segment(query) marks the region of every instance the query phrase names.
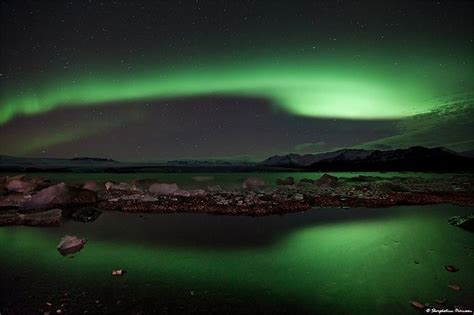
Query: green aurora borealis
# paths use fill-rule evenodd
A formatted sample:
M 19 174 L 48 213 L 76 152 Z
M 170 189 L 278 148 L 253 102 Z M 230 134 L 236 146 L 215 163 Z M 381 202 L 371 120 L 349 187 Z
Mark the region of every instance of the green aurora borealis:
M 9 0 L 2 3 L 0 66 L 0 154 L 26 156 L 102 156 L 120 159 L 138 159 L 248 156 L 262 158 L 269 155 L 292 152 L 311 153 L 351 147 L 376 148 L 398 148 L 416 145 L 441 146 L 458 151 L 472 150 L 474 77 L 472 2 L 428 1 L 392 1 L 359 3 L 350 1 L 319 1 L 297 6 L 285 1 L 276 1 L 270 6 L 264 2 L 247 1 L 243 3 L 226 1 L 219 4 L 203 1 L 185 3 L 181 1 L 89 2 L 42 3 L 26 0 L 24 5 Z
M 0 123 L 4 123 L 19 115 L 44 113 L 64 106 L 82 106 L 124 101 L 150 99 L 169 99 L 211 95 L 253 97 L 264 98 L 290 114 L 316 117 L 354 119 L 395 119 L 428 112 L 440 105 L 434 99 L 463 91 L 463 87 L 471 85 L 473 80 L 469 65 L 453 63 L 449 60 L 424 60 L 420 58 L 394 61 L 390 58 L 368 58 L 354 62 L 353 58 L 345 56 L 331 57 L 316 55 L 263 55 L 250 60 L 244 55 L 220 58 L 220 62 L 196 62 L 191 64 L 155 65 L 151 63 L 134 71 L 86 74 L 72 70 L 73 74 L 48 77 L 44 80 L 45 84 L 34 84 L 22 91 L 15 89 L 3 91 L 1 100 Z

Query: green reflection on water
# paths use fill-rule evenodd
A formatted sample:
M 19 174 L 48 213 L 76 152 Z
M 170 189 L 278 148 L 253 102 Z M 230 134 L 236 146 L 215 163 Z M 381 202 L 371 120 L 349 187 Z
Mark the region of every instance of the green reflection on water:
M 447 206 L 405 207 L 386 209 L 324 209 L 281 217 L 243 218 L 205 216 L 209 222 L 202 225 L 202 232 L 186 233 L 191 221 L 201 225 L 204 219 L 195 215 L 149 216 L 144 220 L 137 215 L 106 213 L 92 225 L 69 222 L 57 229 L 45 229 L 21 227 L 0 228 L 1 262 L 15 271 L 29 271 L 40 281 L 73 286 L 79 284 L 97 288 L 109 294 L 117 292 L 119 285 L 128 284 L 127 292 L 138 297 L 164 291 L 177 289 L 184 294 L 191 292 L 237 296 L 243 302 L 252 297 L 257 300 L 283 301 L 288 305 L 297 305 L 309 311 L 322 309 L 339 313 L 370 314 L 389 309 L 395 314 L 410 311 L 409 300 L 414 299 L 429 303 L 438 298 L 447 298 L 450 303 L 468 305 L 474 291 L 473 283 L 468 280 L 474 278 L 472 242 L 474 237 L 471 233 L 449 226 L 445 221 L 452 215 L 468 213 L 470 209 Z M 89 240 L 85 248 L 72 259 L 60 256 L 54 248 L 64 233 L 76 234 Z M 263 243 L 256 242 L 234 243 L 240 237 L 260 229 L 273 236 Z M 226 224 L 228 232 L 235 234 L 219 242 L 220 233 L 208 231 L 215 224 Z M 116 268 L 124 268 L 129 272 L 120 279 L 111 277 L 110 272 Z M 204 234 L 207 245 L 184 241 L 199 234 Z M 461 268 L 459 273 L 447 273 L 443 267 L 447 264 L 453 264 Z M 459 283 L 464 290 L 455 292 L 446 287 L 450 283 Z M 169 242 L 161 239 L 168 234 L 174 235 Z M 158 229 L 167 231 L 158 234 Z

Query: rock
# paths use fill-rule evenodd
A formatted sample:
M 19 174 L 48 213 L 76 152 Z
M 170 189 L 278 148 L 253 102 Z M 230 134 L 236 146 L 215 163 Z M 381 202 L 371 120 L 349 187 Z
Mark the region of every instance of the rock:
M 42 177 L 34 177 L 30 179 L 29 178 L 29 183 L 30 182 L 37 185 L 42 186 L 46 185 L 51 181 L 47 180 L 46 180 Z M 44 188 L 43 186 L 42 188 Z
M 113 276 L 123 276 L 126 272 L 125 270 L 121 269 L 116 269 L 118 270 L 113 270 L 112 273 Z
M 412 300 L 411 302 L 410 300 L 410 303 L 414 308 L 419 309 L 424 309 L 425 307 L 425 305 L 424 304 L 417 301 Z
M 112 188 L 115 184 L 112 182 L 109 181 L 104 184 L 106 190 L 111 190 Z
M 13 225 L 41 226 L 55 226 L 60 224 L 62 213 L 62 209 L 53 209 L 49 210 L 40 212 L 22 213 L 17 210 L 13 210 L 3 211 L 0 214 L 0 226 Z
M 217 195 L 217 196 L 214 197 L 215 203 L 218 205 L 227 205 L 231 202 L 222 196 Z
M 455 284 L 451 284 L 449 285 L 448 286 L 448 287 L 455 291 L 460 291 L 461 289 L 461 287 L 459 285 Z
M 175 196 L 190 197 L 191 195 L 192 194 L 188 191 L 179 189 L 173 192 L 174 197 Z
M 338 178 L 334 176 L 327 174 L 323 174 L 319 179 L 314 182 L 315 185 L 321 187 L 330 187 L 332 188 L 337 186 L 338 184 Z
M 137 188 L 134 184 L 130 184 L 123 182 L 118 183 L 118 184 L 111 182 L 106 182 L 105 185 L 106 190 L 121 190 L 119 191 L 137 190 Z
M 28 209 L 50 209 L 56 207 L 60 207 L 78 205 L 86 205 L 95 204 L 97 199 L 95 193 L 88 190 L 78 188 L 68 187 L 64 182 L 56 185 L 51 186 L 40 191 L 29 199 L 23 204 L 23 208 Z
M 7 191 L 11 192 L 22 193 L 26 193 L 31 192 L 37 189 L 38 188 L 38 184 L 20 179 L 14 179 L 7 182 L 6 187 Z
M 242 187 L 242 188 L 247 189 L 253 189 L 261 187 L 263 187 L 265 184 L 264 180 L 260 178 L 256 177 L 249 177 L 243 182 Z
M 197 182 L 211 181 L 214 180 L 214 176 L 195 176 L 191 178 L 193 179 L 193 180 Z
M 447 265 L 446 264 L 445 269 L 450 272 L 455 272 L 459 271 L 459 268 L 456 267 L 452 265 Z
M 189 191 L 191 196 L 195 197 L 196 196 L 204 196 L 206 195 L 206 191 L 205 191 L 201 189 L 197 189 L 195 190 L 191 190 Z
M 87 181 L 83 184 L 82 188 L 86 190 L 88 190 L 96 192 L 100 190 L 101 190 L 99 185 L 98 185 L 96 181 L 94 181 L 90 180 L 92 181 Z
M 304 196 L 302 194 L 298 193 L 294 195 L 293 199 L 299 201 L 300 201 L 304 200 Z
M 300 180 L 300 184 L 314 184 L 314 180 L 309 179 L 305 178 L 303 178 Z
M 279 185 L 294 185 L 295 183 L 294 178 L 292 177 L 287 177 L 283 179 L 280 179 L 280 178 L 276 180 L 276 184 Z
M 179 189 L 178 185 L 174 183 L 170 184 L 164 183 L 155 183 L 151 185 L 149 189 L 150 192 L 153 193 L 161 195 L 170 195 L 179 190 Z
M 90 222 L 94 221 L 100 216 L 101 212 L 101 211 L 96 208 L 92 207 L 85 207 L 77 210 L 71 216 L 74 221 L 83 222 Z
M 18 174 L 20 175 L 11 176 L 7 176 L 6 180 L 8 181 L 13 180 L 22 180 L 27 176 L 24 174 Z
M 86 239 L 81 239 L 75 236 L 73 236 L 65 235 L 61 240 L 61 241 L 57 247 L 57 250 L 64 256 L 75 253 L 79 251 L 83 248 L 86 243 Z
M 474 232 L 474 214 L 470 214 L 472 215 L 462 216 L 457 216 L 451 217 L 448 221 L 449 224 L 453 225 L 458 227 L 469 231 Z

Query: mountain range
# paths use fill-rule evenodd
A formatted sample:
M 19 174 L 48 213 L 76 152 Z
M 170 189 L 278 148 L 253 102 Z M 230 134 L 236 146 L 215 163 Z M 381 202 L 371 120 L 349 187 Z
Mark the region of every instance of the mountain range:
M 344 149 L 332 152 L 317 154 L 308 154 L 304 155 L 292 154 L 280 156 L 273 156 L 263 161 L 261 164 L 270 167 L 276 167 L 295 168 L 314 171 L 405 171 L 455 171 L 474 170 L 473 164 L 474 159 L 472 158 L 444 148 L 429 148 L 417 146 L 406 149 L 384 150 Z
M 407 149 L 384 150 L 344 149 L 326 153 L 301 155 L 292 153 L 285 155 L 276 155 L 256 163 L 248 162 L 211 160 L 207 161 L 197 160 L 176 160 L 164 162 L 121 162 L 110 159 L 85 157 L 68 159 L 48 158 L 27 158 L 4 156 L 0 156 L 0 171 L 7 172 L 19 172 L 50 171 L 61 172 L 66 171 L 89 172 L 197 172 L 228 171 L 232 172 L 239 171 L 331 171 L 442 171 L 474 171 L 474 159 L 468 154 L 462 154 L 442 148 L 430 148 L 415 146 Z

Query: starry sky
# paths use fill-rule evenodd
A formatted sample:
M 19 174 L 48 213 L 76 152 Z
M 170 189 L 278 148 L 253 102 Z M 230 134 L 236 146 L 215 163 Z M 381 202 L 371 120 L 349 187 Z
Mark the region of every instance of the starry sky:
M 297 4 L 293 1 L 183 1 L 97 1 L 93 0 L 45 1 L 1 0 L 0 47 L 0 154 L 31 157 L 69 157 L 82 156 L 107 157 L 122 160 L 158 160 L 190 158 L 260 159 L 273 154 L 323 152 L 344 148 L 392 149 L 420 145 L 431 147 L 442 146 L 458 151 L 474 150 L 474 84 L 473 1 L 305 1 Z

